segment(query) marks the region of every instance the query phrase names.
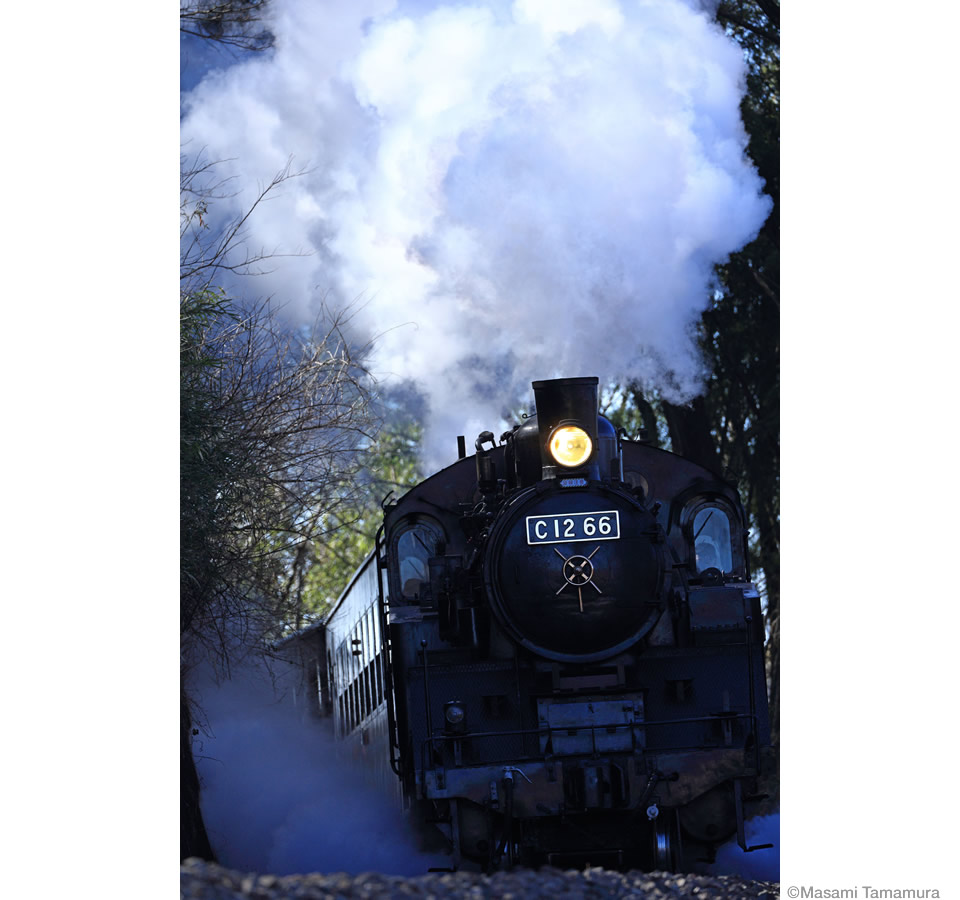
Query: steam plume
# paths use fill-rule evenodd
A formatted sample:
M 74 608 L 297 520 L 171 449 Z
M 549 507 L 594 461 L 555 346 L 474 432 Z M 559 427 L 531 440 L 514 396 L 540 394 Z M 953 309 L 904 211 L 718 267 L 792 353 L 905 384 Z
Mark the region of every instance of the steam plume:
M 276 53 L 210 75 L 186 97 L 183 139 L 239 175 L 238 186 L 267 182 L 290 159 L 309 170 L 290 182 L 249 223 L 252 247 L 307 255 L 279 261 L 257 288 L 282 299 L 294 321 L 313 319 L 323 301 L 336 307 L 358 301 L 357 337 L 377 335 L 372 366 L 380 378 L 414 378 L 427 397 L 432 413 L 427 432 L 449 445 L 453 435 L 495 427 L 507 405 L 526 393 L 533 378 L 599 373 L 603 378 L 638 377 L 678 402 L 697 394 L 704 372 L 689 330 L 709 301 L 712 266 L 753 237 L 770 209 L 759 179 L 744 156 L 746 137 L 738 114 L 745 71 L 741 53 L 695 0 L 526 0 L 441 4 L 410 0 L 341 0 L 327 4 L 275 0 Z M 238 209 L 251 200 L 252 185 L 234 199 Z
M 752 846 L 769 843 L 775 845 L 771 848 L 755 851 L 748 854 L 743 852 L 734 839 L 718 849 L 715 863 L 708 867 L 707 871 L 714 875 L 733 874 L 746 878 L 776 882 L 780 881 L 780 813 L 776 812 L 771 814 L 748 819 L 745 824 L 745 834 L 747 846 Z
M 329 722 L 303 722 L 291 700 L 261 665 L 249 662 L 226 681 L 216 681 L 208 674 L 194 673 L 191 689 L 206 718 L 205 734 L 194 738 L 194 755 L 202 782 L 201 805 L 211 843 L 221 864 L 240 870 L 284 875 L 317 871 L 358 873 L 368 871 L 405 875 L 425 874 L 429 866 L 446 865 L 445 858 L 420 853 L 407 823 L 389 798 L 369 785 L 362 772 L 342 757 L 343 746 L 329 732 Z

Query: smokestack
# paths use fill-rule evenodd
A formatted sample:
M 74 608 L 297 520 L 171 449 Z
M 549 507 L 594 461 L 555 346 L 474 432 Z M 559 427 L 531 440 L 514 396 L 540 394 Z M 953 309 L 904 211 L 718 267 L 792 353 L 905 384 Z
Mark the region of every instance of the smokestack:
M 543 479 L 552 479 L 561 474 L 599 480 L 597 420 L 599 404 L 599 377 L 581 377 L 538 381 L 533 383 L 539 431 Z M 583 463 L 572 468 L 558 465 L 550 450 L 551 440 L 558 430 L 567 426 L 578 427 L 587 433 L 592 449 Z

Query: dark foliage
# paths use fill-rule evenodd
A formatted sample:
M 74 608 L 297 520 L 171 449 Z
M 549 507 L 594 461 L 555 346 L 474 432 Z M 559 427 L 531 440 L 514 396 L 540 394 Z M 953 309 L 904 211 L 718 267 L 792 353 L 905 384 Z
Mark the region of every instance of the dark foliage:
M 717 20 L 742 47 L 748 67 L 746 95 L 740 109 L 749 140 L 748 151 L 773 201 L 772 211 L 755 239 L 716 269 L 717 280 L 713 302 L 703 315 L 699 327 L 700 346 L 710 375 L 704 394 L 687 406 L 672 405 L 638 383 L 622 386 L 614 392 L 622 402 L 609 410 L 616 422 L 632 432 L 643 430 L 645 439 L 686 455 L 738 484 L 751 520 L 751 561 L 755 578 L 759 576 L 767 605 L 770 700 L 775 743 L 779 732 L 779 446 L 779 6 L 770 0 L 723 0 L 717 9 Z

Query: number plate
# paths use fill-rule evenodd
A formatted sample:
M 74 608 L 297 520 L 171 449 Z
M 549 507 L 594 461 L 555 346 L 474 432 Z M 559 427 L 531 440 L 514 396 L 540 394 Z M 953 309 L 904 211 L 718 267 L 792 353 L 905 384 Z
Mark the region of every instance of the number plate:
M 527 542 L 531 545 L 580 541 L 611 540 L 620 538 L 619 519 L 617 510 L 526 517 Z

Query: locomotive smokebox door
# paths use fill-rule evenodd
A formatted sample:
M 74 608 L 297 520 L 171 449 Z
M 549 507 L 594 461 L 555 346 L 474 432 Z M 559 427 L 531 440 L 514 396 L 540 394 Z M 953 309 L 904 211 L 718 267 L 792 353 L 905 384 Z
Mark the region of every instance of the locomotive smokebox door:
M 663 607 L 662 594 L 665 566 L 663 537 L 652 514 L 624 493 L 594 483 L 583 489 L 561 489 L 553 483 L 524 490 L 492 529 L 485 551 L 485 586 L 493 610 L 514 640 L 541 656 L 558 661 L 583 662 L 602 659 L 628 648 L 652 629 Z

